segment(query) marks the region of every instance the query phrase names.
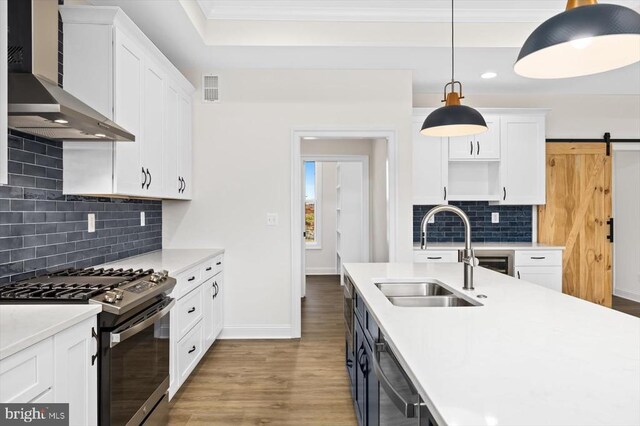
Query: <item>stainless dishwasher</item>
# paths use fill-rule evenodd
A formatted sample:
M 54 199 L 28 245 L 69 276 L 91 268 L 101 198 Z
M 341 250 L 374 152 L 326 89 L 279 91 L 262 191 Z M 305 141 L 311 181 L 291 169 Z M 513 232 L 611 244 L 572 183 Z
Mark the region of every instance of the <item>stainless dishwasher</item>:
M 437 426 L 415 388 L 392 352 L 382 335 L 380 339 L 376 346 L 373 358 L 373 370 L 380 384 L 379 393 L 379 426 Z

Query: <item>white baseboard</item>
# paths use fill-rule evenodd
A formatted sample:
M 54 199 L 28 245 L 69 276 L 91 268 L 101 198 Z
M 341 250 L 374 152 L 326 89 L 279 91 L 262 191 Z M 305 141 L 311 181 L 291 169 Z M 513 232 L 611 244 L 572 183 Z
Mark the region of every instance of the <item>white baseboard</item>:
M 336 269 L 336 267 L 307 267 L 305 270 L 305 274 L 308 275 L 338 275 L 338 273 Z
M 613 294 L 616 296 L 626 299 L 631 300 L 636 302 L 640 302 L 640 294 L 638 294 L 621 290 L 614 290 Z
M 292 339 L 291 325 L 247 325 L 245 326 L 225 326 L 222 331 L 219 337 L 221 339 Z

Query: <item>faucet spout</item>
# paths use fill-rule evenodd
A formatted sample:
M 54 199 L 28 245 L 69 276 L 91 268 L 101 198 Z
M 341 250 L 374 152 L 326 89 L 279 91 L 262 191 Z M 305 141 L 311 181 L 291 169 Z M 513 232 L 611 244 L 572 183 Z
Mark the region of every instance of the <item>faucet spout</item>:
M 424 216 L 421 222 L 421 248 L 426 250 L 427 232 L 427 226 L 430 219 L 436 214 L 440 212 L 450 212 L 455 214 L 461 218 L 464 224 L 465 230 L 465 243 L 463 252 L 462 261 L 464 264 L 464 290 L 473 290 L 473 268 L 477 266 L 478 262 L 471 247 L 471 226 L 470 221 L 465 212 L 456 206 L 448 205 L 439 205 L 429 210 Z

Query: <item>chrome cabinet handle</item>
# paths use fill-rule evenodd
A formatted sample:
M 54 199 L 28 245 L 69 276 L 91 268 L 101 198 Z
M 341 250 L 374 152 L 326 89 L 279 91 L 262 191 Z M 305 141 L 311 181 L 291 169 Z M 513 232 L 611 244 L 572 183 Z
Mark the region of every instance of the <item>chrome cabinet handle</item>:
M 91 363 L 92 367 L 94 365 L 97 358 L 98 358 L 99 352 L 99 343 L 98 336 L 96 332 L 94 327 L 93 326 L 91 330 L 91 334 L 92 338 L 94 338 L 96 342 L 96 350 L 95 354 L 91 356 Z
M 149 189 L 150 183 L 151 185 L 152 178 L 151 174 L 148 168 L 146 170 L 147 175 L 148 173 L 149 179 L 149 180 L 146 186 L 146 189 Z
M 155 322 L 156 321 L 168 314 L 175 303 L 175 299 L 171 299 L 171 301 L 163 308 L 150 317 L 141 322 L 134 325 L 130 327 L 119 333 L 111 333 L 110 338 L 110 347 L 113 347 L 130 337 L 136 334 Z
M 146 175 L 145 170 L 143 166 L 142 169 L 142 174 L 144 177 L 144 181 L 142 183 L 142 188 L 143 190 L 145 186 L 147 181 L 147 173 Z
M 420 406 L 419 402 L 414 402 L 406 401 L 402 396 L 392 385 L 380 366 L 378 359 L 378 354 L 387 351 L 386 344 L 385 342 L 380 342 L 375 344 L 375 355 L 372 357 L 373 369 L 378 379 L 380 384 L 392 402 L 406 418 L 415 418 L 419 411 Z M 418 394 L 413 395 L 418 399 Z
M 470 154 L 472 157 L 473 153 L 473 141 L 470 141 Z
M 476 155 L 479 155 L 480 153 L 480 146 L 479 141 L 476 141 L 477 147 L 477 151 Z
M 189 354 L 195 351 L 196 350 L 196 346 L 194 345 L 192 345 L 192 347 L 188 352 Z
M 194 307 L 193 307 L 187 311 L 187 313 L 191 313 L 195 312 L 196 308 Z
M 506 187 L 503 187 L 503 200 L 506 200 L 507 195 L 506 191 Z

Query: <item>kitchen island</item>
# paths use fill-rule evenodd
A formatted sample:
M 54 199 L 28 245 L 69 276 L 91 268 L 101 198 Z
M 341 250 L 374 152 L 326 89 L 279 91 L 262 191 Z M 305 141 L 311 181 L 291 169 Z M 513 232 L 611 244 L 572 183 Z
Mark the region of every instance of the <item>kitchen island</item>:
M 483 268 L 475 268 L 475 291 L 463 291 L 463 266 L 457 263 L 409 264 L 381 264 L 345 264 L 345 272 L 354 284 L 356 292 L 377 324 L 382 335 L 422 398 L 432 416 L 439 425 L 640 425 L 640 319 Z M 437 279 L 456 294 L 477 302 L 482 306 L 450 307 L 395 307 L 374 283 L 400 281 L 420 281 L 426 278 Z

